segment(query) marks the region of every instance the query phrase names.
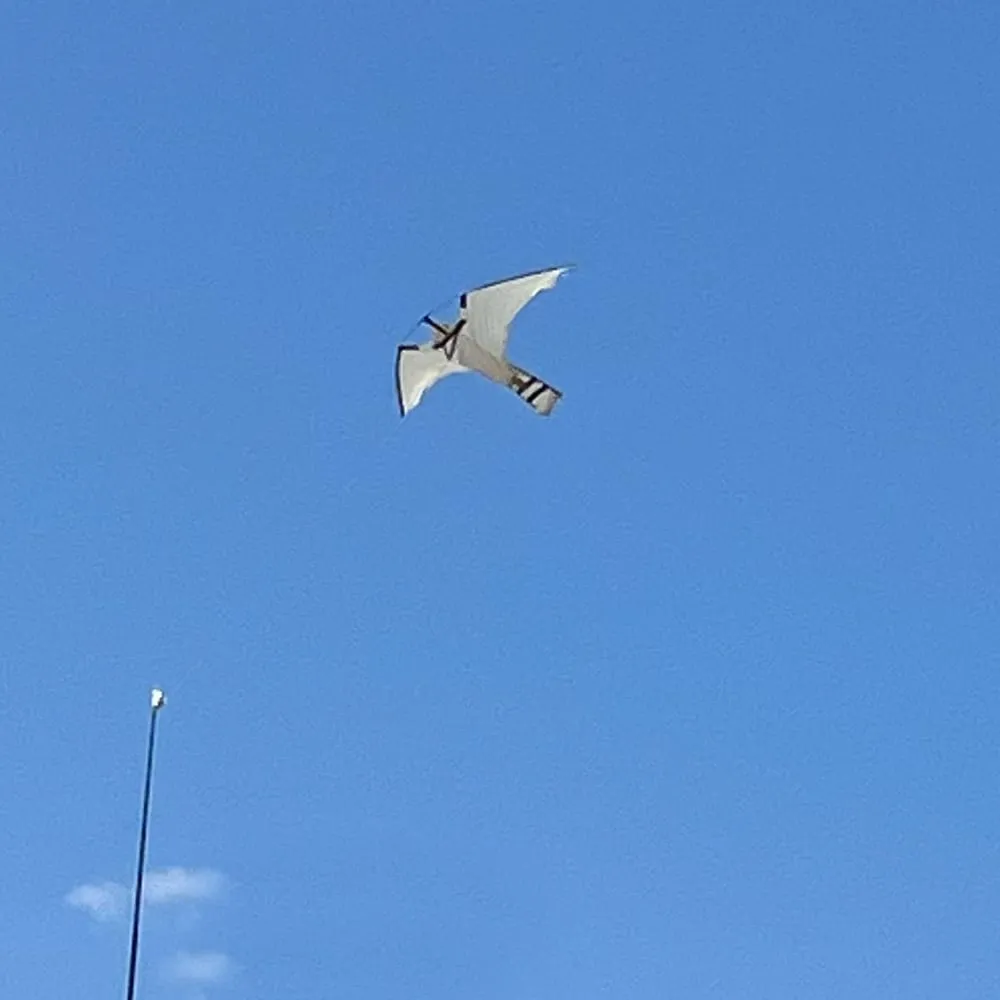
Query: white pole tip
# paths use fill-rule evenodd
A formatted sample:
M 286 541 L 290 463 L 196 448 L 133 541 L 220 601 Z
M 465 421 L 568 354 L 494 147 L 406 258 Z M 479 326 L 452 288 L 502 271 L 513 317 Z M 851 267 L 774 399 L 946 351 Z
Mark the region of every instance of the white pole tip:
M 151 707 L 155 710 L 160 709 L 165 704 L 166 700 L 164 692 L 158 688 L 154 688 L 151 693 Z

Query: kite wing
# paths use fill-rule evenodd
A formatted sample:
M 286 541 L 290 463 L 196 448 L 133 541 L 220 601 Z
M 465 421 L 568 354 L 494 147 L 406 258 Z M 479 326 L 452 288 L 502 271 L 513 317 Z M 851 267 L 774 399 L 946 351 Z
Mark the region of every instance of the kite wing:
M 442 378 L 448 375 L 469 370 L 463 366 L 448 358 L 444 351 L 437 349 L 431 344 L 425 345 L 402 345 L 397 349 L 396 376 L 397 397 L 401 413 L 404 416 L 417 405 L 426 391 Z
M 462 317 L 466 323 L 465 333 L 496 358 L 503 358 L 505 354 L 509 325 L 520 310 L 539 292 L 552 288 L 569 267 L 559 267 L 527 274 L 486 285 L 470 291 L 462 296 Z

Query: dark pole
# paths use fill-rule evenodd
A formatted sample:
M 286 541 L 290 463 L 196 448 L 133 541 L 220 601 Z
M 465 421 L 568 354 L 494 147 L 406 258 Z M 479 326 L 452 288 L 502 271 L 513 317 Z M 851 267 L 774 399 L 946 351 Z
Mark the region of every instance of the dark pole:
M 158 712 L 165 702 L 164 694 L 156 688 L 152 693 L 141 822 L 140 831 L 137 869 L 134 894 L 134 903 L 126 996 L 128 1000 L 134 1000 L 134 996 L 138 953 L 140 917 L 147 838 L 156 725 Z

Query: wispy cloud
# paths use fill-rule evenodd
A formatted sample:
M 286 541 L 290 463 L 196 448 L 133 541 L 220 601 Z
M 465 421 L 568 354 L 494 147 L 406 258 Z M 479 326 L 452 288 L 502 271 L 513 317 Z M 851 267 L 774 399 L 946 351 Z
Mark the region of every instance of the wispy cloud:
M 220 895 L 225 886 L 225 877 L 219 872 L 212 869 L 187 869 L 178 867 L 148 872 L 145 882 L 144 900 L 151 905 L 188 901 L 199 901 L 215 899 Z
M 225 953 L 209 951 L 201 952 L 182 952 L 175 953 L 167 966 L 167 974 L 172 980 L 186 984 L 203 986 L 222 985 L 231 981 L 237 970 L 234 961 Z
M 154 906 L 191 902 L 209 901 L 218 898 L 225 888 L 226 880 L 222 873 L 209 868 L 195 869 L 173 867 L 149 871 L 145 877 L 143 898 L 146 905 Z M 109 921 L 124 916 L 128 906 L 130 891 L 125 885 L 111 881 L 76 886 L 65 897 L 65 902 L 71 906 L 89 913 L 96 921 Z
M 72 907 L 86 911 L 96 920 L 103 922 L 114 920 L 125 913 L 128 902 L 128 892 L 124 885 L 109 881 L 97 884 L 82 884 L 71 890 L 65 897 L 65 902 Z

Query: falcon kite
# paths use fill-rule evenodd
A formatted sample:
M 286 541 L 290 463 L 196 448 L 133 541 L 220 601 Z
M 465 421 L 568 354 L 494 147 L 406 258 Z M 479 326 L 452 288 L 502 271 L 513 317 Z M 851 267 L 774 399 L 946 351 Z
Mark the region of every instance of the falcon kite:
M 562 396 L 560 391 L 541 379 L 510 362 L 506 355 L 509 327 L 516 315 L 539 292 L 552 288 L 569 267 L 557 267 L 513 277 L 475 288 L 460 295 L 458 318 L 450 324 L 426 314 L 420 322 L 430 329 L 431 341 L 420 345 L 405 344 L 398 347 L 396 362 L 396 387 L 401 416 L 405 415 L 417 406 L 428 389 L 445 376 L 466 372 L 477 372 L 493 382 L 510 388 L 538 414 L 548 416 Z

